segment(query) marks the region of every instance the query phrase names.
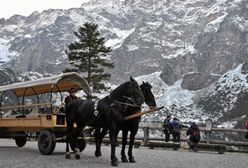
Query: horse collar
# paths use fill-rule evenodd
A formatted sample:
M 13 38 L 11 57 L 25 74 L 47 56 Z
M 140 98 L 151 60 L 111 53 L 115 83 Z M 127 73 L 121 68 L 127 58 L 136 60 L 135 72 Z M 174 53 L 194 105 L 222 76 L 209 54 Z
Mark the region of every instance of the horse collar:
M 99 113 L 98 108 L 98 104 L 99 100 L 96 100 L 94 103 L 94 114 L 96 117 Z

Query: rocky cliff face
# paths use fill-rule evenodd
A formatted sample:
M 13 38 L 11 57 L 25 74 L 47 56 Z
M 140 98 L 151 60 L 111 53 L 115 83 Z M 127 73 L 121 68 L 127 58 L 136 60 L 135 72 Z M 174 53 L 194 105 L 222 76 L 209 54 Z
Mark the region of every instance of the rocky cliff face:
M 248 56 L 248 0 L 242 0 L 168 0 L 91 0 L 80 7 L 67 10 L 46 10 L 41 13 L 35 12 L 27 17 L 15 15 L 8 19 L 0 19 L 0 67 L 12 69 L 21 76 L 21 80 L 31 79 L 59 73 L 69 65 L 64 51 L 71 42 L 75 40 L 73 32 L 86 21 L 98 22 L 101 33 L 106 39 L 106 45 L 114 47 L 110 58 L 115 64 L 115 68 L 110 72 L 112 76 L 111 83 L 118 84 L 126 80 L 130 75 L 141 76 L 157 72 L 159 80 L 164 82 L 163 86 L 164 90 L 158 90 L 157 97 L 161 103 L 168 105 L 168 109 L 183 111 L 184 117 L 188 117 L 192 115 L 196 118 L 202 114 L 195 112 L 200 110 L 210 114 L 219 115 L 218 119 L 230 118 L 234 111 L 240 111 L 239 117 L 246 112 L 238 108 L 246 109 L 246 84 L 240 93 L 228 97 L 226 91 L 232 92 L 236 86 L 228 85 L 229 80 L 223 81 L 228 87 L 219 87 L 221 79 L 225 78 L 226 73 L 231 72 L 240 66 L 245 72 L 247 65 L 246 60 Z M 223 106 L 223 101 L 227 102 L 228 108 Z M 211 88 L 214 93 L 210 95 Z M 232 99 L 238 100 L 233 103 Z M 214 92 L 215 88 L 219 92 Z

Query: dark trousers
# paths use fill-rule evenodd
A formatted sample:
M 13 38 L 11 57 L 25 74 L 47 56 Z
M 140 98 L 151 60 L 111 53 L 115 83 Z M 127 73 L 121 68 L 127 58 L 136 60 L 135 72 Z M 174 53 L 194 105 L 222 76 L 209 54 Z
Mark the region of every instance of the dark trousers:
M 187 140 L 188 146 L 189 144 L 189 149 L 191 150 L 195 150 L 196 153 L 197 150 L 197 144 L 200 142 L 193 142 L 189 140 Z
M 170 138 L 170 133 L 165 133 L 165 142 L 169 142 Z
M 169 142 L 170 138 L 170 131 L 168 130 L 164 130 L 165 138 L 165 142 Z
M 174 133 L 172 134 L 173 138 L 173 142 L 180 142 L 180 133 Z

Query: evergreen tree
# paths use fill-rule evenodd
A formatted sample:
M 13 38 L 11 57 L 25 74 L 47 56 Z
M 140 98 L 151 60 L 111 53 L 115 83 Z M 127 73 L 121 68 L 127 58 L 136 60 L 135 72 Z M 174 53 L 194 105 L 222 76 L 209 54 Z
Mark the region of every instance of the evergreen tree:
M 109 62 L 106 58 L 112 51 L 110 47 L 105 47 L 105 38 L 99 37 L 100 35 L 97 24 L 87 22 L 81 27 L 79 27 L 77 32 L 74 32 L 74 34 L 78 39 L 78 41 L 72 43 L 68 46 L 68 50 L 66 50 L 66 54 L 69 58 L 69 62 L 72 66 L 72 69 L 66 69 L 65 71 L 69 71 L 80 72 L 84 73 L 89 84 L 92 89 L 92 93 L 99 93 L 103 90 L 105 91 L 108 89 L 103 82 L 110 79 L 111 75 L 104 71 L 108 68 L 112 68 L 114 67 L 113 63 Z

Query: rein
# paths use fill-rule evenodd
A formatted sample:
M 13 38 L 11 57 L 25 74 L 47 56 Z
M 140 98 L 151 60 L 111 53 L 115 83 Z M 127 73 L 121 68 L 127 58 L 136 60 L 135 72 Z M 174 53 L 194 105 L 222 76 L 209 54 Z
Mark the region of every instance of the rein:
M 117 105 L 116 106 L 118 109 L 119 110 L 123 112 L 125 112 L 122 107 L 119 107 L 123 105 L 127 107 L 126 108 L 130 106 L 131 107 L 137 108 L 141 108 L 141 106 L 136 104 L 134 100 L 133 93 L 133 85 L 131 88 L 131 97 L 125 96 L 121 96 L 126 99 L 126 102 L 119 101 L 115 100 L 112 100 L 111 96 L 111 92 L 108 96 L 109 98 L 112 103 L 111 106 Z M 129 103 L 130 102 L 132 103 Z
M 114 101 L 114 103 L 122 105 L 124 105 L 132 107 L 140 108 L 142 106 L 139 106 L 135 104 L 125 103 L 118 101 Z

